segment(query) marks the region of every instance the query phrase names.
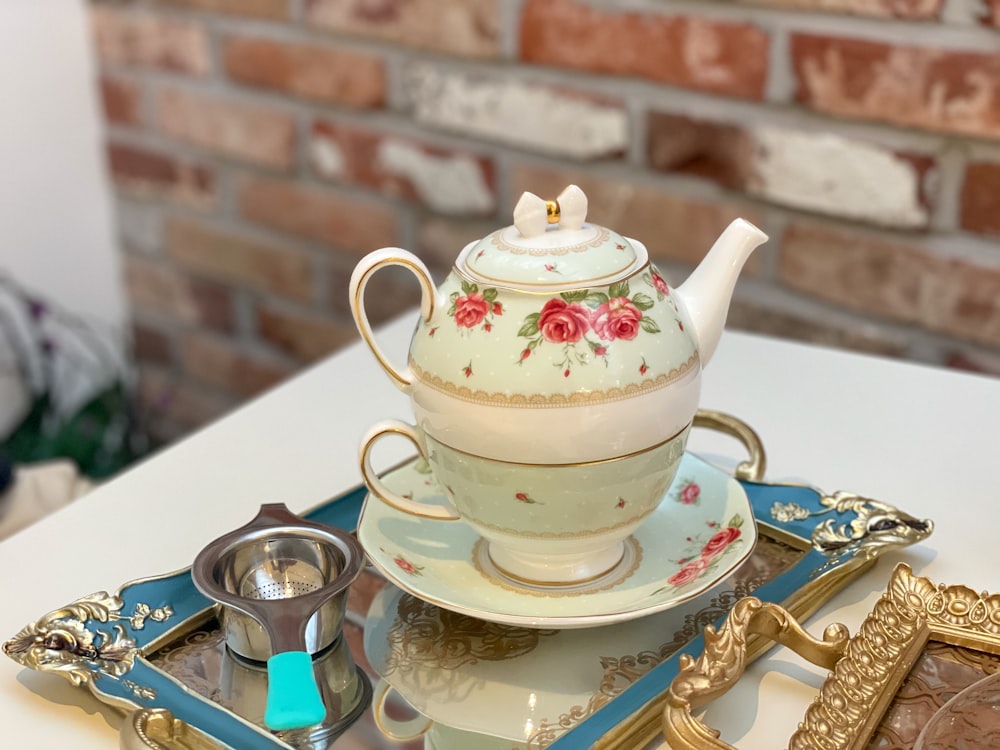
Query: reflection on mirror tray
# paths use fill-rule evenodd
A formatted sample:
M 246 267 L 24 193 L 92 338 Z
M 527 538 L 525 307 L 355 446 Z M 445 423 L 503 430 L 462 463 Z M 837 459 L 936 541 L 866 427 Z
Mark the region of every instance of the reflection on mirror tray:
M 189 635 L 181 642 L 163 649 L 152 655 L 150 661 L 191 689 L 253 723 L 262 726 L 264 722 L 268 677 L 266 667 L 235 655 L 225 645 L 225 633 L 214 619 L 208 626 Z M 341 636 L 314 659 L 314 671 L 323 701 L 328 710 L 326 718 L 321 724 L 304 729 L 288 730 L 276 733 L 281 739 L 299 750 L 324 750 L 351 725 L 370 704 L 371 686 L 366 674 L 356 667 L 346 640 Z
M 1000 748 L 1000 671 L 974 683 L 957 694 L 936 712 L 917 737 L 913 750 L 984 750 Z M 993 657 L 991 668 L 998 668 L 997 659 Z

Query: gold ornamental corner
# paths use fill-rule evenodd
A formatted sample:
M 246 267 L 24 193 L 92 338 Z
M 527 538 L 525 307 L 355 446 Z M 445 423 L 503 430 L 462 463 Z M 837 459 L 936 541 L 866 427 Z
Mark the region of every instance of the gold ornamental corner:
M 77 600 L 66 606 L 48 613 L 35 622 L 28 624 L 2 645 L 3 653 L 22 666 L 38 671 L 60 674 L 76 686 L 94 687 L 94 682 L 102 678 L 118 679 L 136 698 L 151 699 L 157 694 L 150 688 L 141 686 L 125 678 L 132 668 L 139 650 L 135 638 L 129 635 L 126 626 L 133 631 L 142 630 L 148 621 L 164 622 L 175 614 L 169 605 L 154 609 L 143 603 L 137 603 L 132 614 L 123 613 L 124 604 L 121 597 L 102 591 Z
M 907 675 L 932 641 L 1000 656 L 1000 594 L 982 593 L 963 585 L 936 585 L 928 579 L 915 575 L 908 565 L 900 563 L 893 571 L 887 589 L 851 639 L 842 624 L 829 625 L 820 641 L 806 634 L 794 618 L 779 606 L 748 597 L 737 603 L 718 631 L 706 628 L 704 652 L 696 659 L 683 655 L 679 672 L 671 684 L 662 716 L 662 734 L 673 750 L 732 750 L 732 746 L 721 740 L 718 732 L 694 718 L 693 713 L 730 689 L 743 673 L 756 636 L 783 644 L 816 665 L 832 670 L 787 746 L 791 750 L 860 750 L 867 747 Z

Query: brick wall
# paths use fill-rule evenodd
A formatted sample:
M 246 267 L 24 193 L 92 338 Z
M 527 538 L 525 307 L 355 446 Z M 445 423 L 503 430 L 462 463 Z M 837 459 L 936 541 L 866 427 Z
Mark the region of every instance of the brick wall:
M 591 198 L 591 218 L 643 240 L 676 283 L 733 216 L 745 215 L 773 237 L 748 266 L 731 313 L 731 326 L 932 363 L 1000 374 L 1000 1 L 972 0 L 635 0 L 626 6 L 593 0 L 97 0 L 91 9 L 107 125 L 107 163 L 115 189 L 144 407 L 166 437 L 188 430 L 354 338 L 345 285 L 357 258 L 382 245 L 414 249 L 441 275 L 464 243 L 510 221 L 510 209 L 522 189 L 551 197 L 570 181 L 581 185 Z M 371 297 L 371 318 L 382 321 L 417 300 L 413 279 L 384 273 Z

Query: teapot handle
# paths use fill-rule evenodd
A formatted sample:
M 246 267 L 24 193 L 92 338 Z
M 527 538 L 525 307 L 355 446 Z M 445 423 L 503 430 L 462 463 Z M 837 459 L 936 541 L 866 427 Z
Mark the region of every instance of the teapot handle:
M 388 247 L 369 253 L 355 268 L 350 281 L 349 294 L 351 309 L 356 325 L 362 337 L 369 347 L 379 364 L 400 390 L 407 392 L 412 384 L 413 377 L 408 367 L 397 369 L 384 354 L 375 340 L 364 306 L 364 291 L 369 280 L 374 273 L 383 267 L 395 265 L 407 268 L 416 276 L 421 288 L 421 315 L 424 321 L 429 321 L 433 313 L 435 289 L 428 269 L 421 260 L 411 253 L 400 248 Z

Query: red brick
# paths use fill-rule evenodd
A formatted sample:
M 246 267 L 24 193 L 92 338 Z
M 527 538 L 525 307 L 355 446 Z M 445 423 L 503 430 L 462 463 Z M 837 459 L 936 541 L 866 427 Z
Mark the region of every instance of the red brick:
M 259 336 L 270 344 L 302 361 L 311 362 L 319 359 L 355 339 L 357 334 L 353 325 L 346 324 L 313 314 L 288 312 L 271 306 L 265 306 L 257 310 L 256 323 Z
M 143 421 L 149 425 L 154 433 L 159 432 L 158 423 L 166 419 L 184 428 L 197 428 L 223 415 L 234 405 L 234 399 L 210 393 L 197 386 L 156 368 L 146 366 L 139 369 L 138 395 Z
M 135 196 L 145 198 L 166 198 L 181 204 L 201 208 L 211 208 L 215 203 L 215 173 L 208 168 L 140 147 L 111 142 L 108 146 L 108 157 L 110 173 L 116 185 L 123 190 Z
M 796 100 L 824 113 L 881 121 L 931 130 L 995 138 L 1000 138 L 1000 98 L 992 94 L 1000 85 L 1000 54 L 995 54 L 893 44 L 871 41 L 795 33 L 791 40 L 791 54 L 797 83 Z
M 132 356 L 139 362 L 157 364 L 169 367 L 173 364 L 173 348 L 170 335 L 162 330 L 134 320 L 132 324 L 131 347 Z
M 290 114 L 278 109 L 177 90 L 166 89 L 158 94 L 156 107 L 160 129 L 168 135 L 237 160 L 262 166 L 284 169 L 290 168 L 293 162 L 295 147 L 295 122 Z
M 289 0 L 156 0 L 161 4 L 188 8 L 207 12 L 238 15 L 264 19 L 280 20 L 289 18 Z
M 754 99 L 762 99 L 767 75 L 769 41 L 767 33 L 752 24 L 733 23 L 703 18 L 605 10 L 577 0 L 525 0 L 520 26 L 521 58 L 527 62 L 579 69 L 591 72 L 640 77 L 671 85 Z
M 305 18 L 308 23 L 340 33 L 392 42 L 399 44 L 451 54 L 483 58 L 500 57 L 500 22 L 501 0 L 381 0 L 374 2 L 367 0 L 307 0 Z
M 927 228 L 934 195 L 927 188 L 927 176 L 935 165 L 934 159 L 923 154 L 901 153 L 874 142 L 821 131 L 801 130 L 757 123 L 747 127 L 663 113 L 651 113 L 647 124 L 647 149 L 650 165 L 664 171 L 681 172 L 709 178 L 723 185 L 781 205 L 890 226 Z M 827 165 L 818 171 L 815 164 Z
M 984 0 L 985 8 L 985 13 L 983 19 L 984 23 L 991 25 L 995 27 L 1000 27 L 1000 0 Z
M 189 278 L 188 285 L 192 296 L 199 310 L 200 325 L 205 328 L 221 332 L 231 332 L 235 331 L 234 295 L 233 290 L 222 284 L 199 278 Z
M 312 276 L 313 272 L 312 260 L 308 255 L 272 244 L 256 241 L 203 224 L 175 218 L 167 224 L 167 255 L 182 268 L 214 279 L 247 286 L 254 289 L 271 292 L 301 300 L 310 300 L 314 296 Z
M 948 354 L 945 359 L 946 366 L 957 370 L 1000 377 L 1000 358 L 994 354 L 986 354 L 956 350 Z
M 419 124 L 471 137 L 493 140 L 527 150 L 581 161 L 623 157 L 629 142 L 629 114 L 622 100 L 563 85 L 548 85 L 530 81 L 513 79 L 505 69 L 464 71 L 452 65 L 420 63 L 406 66 L 405 88 L 413 119 Z
M 850 308 L 922 326 L 929 330 L 952 335 L 988 345 L 1000 345 L 1000 266 L 983 265 L 956 258 L 941 257 L 921 248 L 845 230 L 836 230 L 818 226 L 792 225 L 785 233 L 781 250 L 780 274 L 782 281 L 795 288 Z
M 422 217 L 418 229 L 416 252 L 426 264 L 446 271 L 450 269 L 462 249 L 469 243 L 485 237 L 497 228 L 497 222 L 493 220 L 458 220 L 446 217 L 429 215 Z
M 381 107 L 385 101 L 386 77 L 382 59 L 374 55 L 326 46 L 294 44 L 252 37 L 232 37 L 226 40 L 224 51 L 224 64 L 227 75 L 233 80 L 253 86 L 285 92 L 307 99 L 362 108 Z
M 1000 236 L 1000 163 L 978 162 L 967 165 L 961 196 L 960 220 L 962 228 L 975 232 Z
M 685 116 L 653 112 L 647 117 L 647 159 L 653 168 L 664 171 L 676 171 L 707 178 L 734 189 L 745 189 L 753 178 L 754 145 L 752 136 L 744 127 L 691 118 Z
M 131 304 L 137 309 L 164 315 L 191 326 L 201 326 L 222 331 L 232 330 L 232 303 L 228 292 L 211 283 L 190 278 L 173 268 L 136 256 L 126 255 L 124 261 L 125 286 Z
M 370 187 L 391 196 L 419 202 L 441 213 L 481 215 L 492 212 L 495 204 L 494 169 L 492 160 L 467 152 L 442 148 L 385 132 L 318 120 L 314 125 L 312 146 L 313 164 L 319 174 L 327 178 Z
M 365 298 L 365 310 L 371 325 L 377 325 L 390 319 L 409 309 L 415 309 L 420 303 L 421 288 L 411 271 L 399 266 L 391 266 L 382 269 L 372 277 L 366 289 Z M 352 267 L 333 270 L 330 275 L 330 286 L 331 308 L 345 318 L 352 314 L 348 291 Z M 445 273 L 436 274 L 439 281 L 444 279 Z M 453 262 L 457 252 L 452 257 Z
M 291 367 L 264 360 L 241 351 L 232 343 L 211 336 L 192 334 L 185 337 L 182 343 L 182 359 L 185 370 L 197 381 L 243 397 L 254 396 L 283 380 L 294 371 Z
M 141 93 L 138 85 L 126 80 L 106 76 L 102 76 L 100 80 L 100 91 L 105 118 L 110 122 L 127 125 L 137 125 L 141 123 Z
M 589 206 L 588 220 L 606 226 L 643 242 L 654 260 L 671 260 L 693 265 L 703 258 L 719 235 L 733 219 L 741 216 L 756 224 L 762 223 L 758 212 L 750 206 L 724 200 L 716 201 L 696 199 L 661 188 L 639 184 L 626 180 L 615 180 L 592 174 L 534 165 L 520 164 L 513 169 L 511 189 L 517 194 L 527 190 L 545 198 L 553 198 L 568 184 L 578 184 L 588 196 Z M 750 275 L 757 272 L 761 256 L 759 252 L 752 255 L 743 272 Z M 672 279 L 675 284 L 682 280 Z
M 317 189 L 284 180 L 253 178 L 247 180 L 241 187 L 238 200 L 240 214 L 245 218 L 273 228 L 327 244 L 335 248 L 362 255 L 380 247 L 394 245 L 397 236 L 396 219 L 394 212 L 384 205 L 352 196 Z
M 111 65 L 140 66 L 199 76 L 208 74 L 211 66 L 208 40 L 204 28 L 195 22 L 162 17 L 142 11 L 92 4 L 90 11 L 92 32 L 97 56 L 101 63 Z
M 846 13 L 862 16 L 890 18 L 919 19 L 938 19 L 945 0 L 748 0 L 749 4 L 779 8 Z

